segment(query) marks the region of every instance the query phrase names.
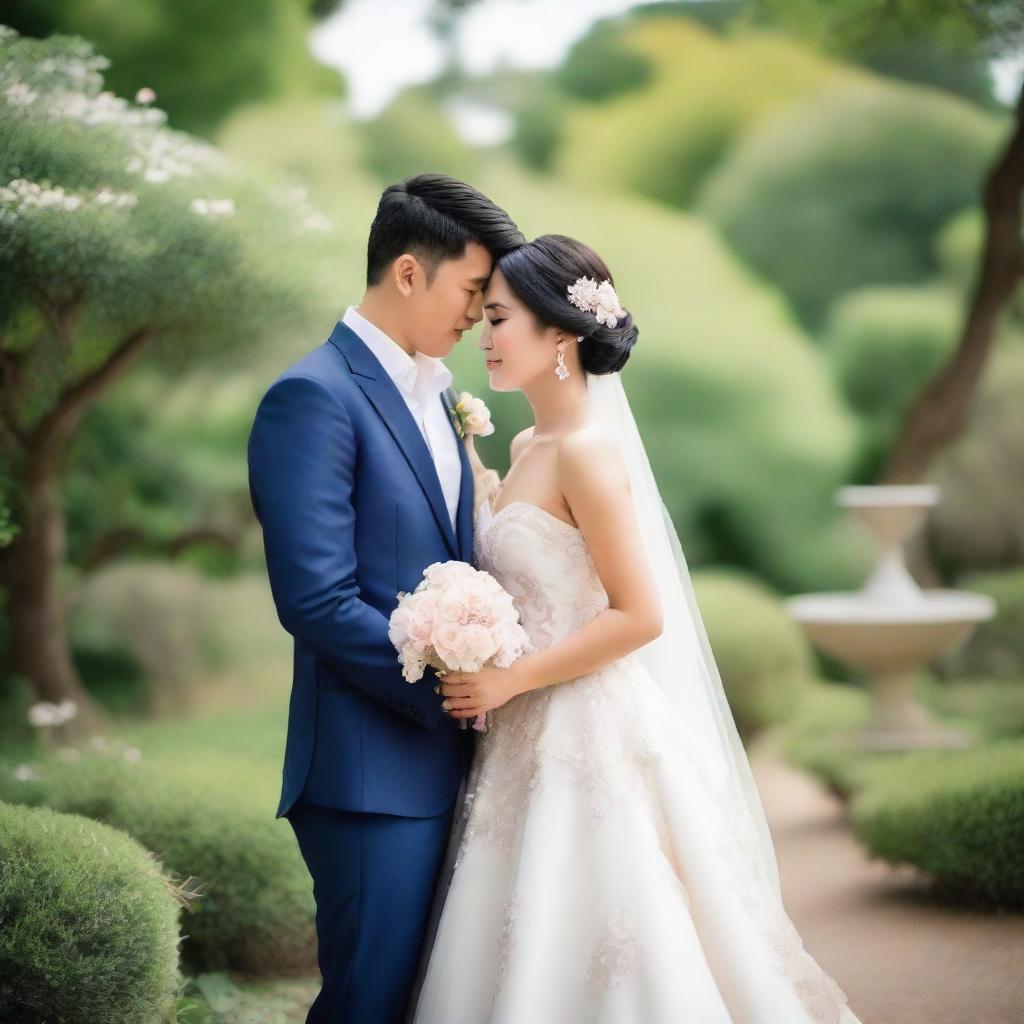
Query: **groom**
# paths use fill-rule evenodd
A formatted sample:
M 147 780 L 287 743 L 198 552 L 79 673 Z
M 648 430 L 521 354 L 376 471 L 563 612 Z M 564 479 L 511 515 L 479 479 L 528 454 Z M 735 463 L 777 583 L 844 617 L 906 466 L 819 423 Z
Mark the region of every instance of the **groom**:
M 282 372 L 259 403 L 248 444 L 249 485 L 254 511 L 262 526 L 269 579 L 280 622 L 294 638 L 294 666 L 279 816 L 288 818 L 313 881 L 321 987 L 306 1024 L 399 1024 L 406 1010 L 460 783 L 468 765 L 473 735 L 444 713 L 431 670 L 413 686 L 405 681 L 387 627 L 399 591 L 414 590 L 428 564 L 472 556 L 472 473 L 449 410 L 450 373 L 441 360 L 482 315 L 482 294 L 496 256 L 524 241 L 506 212 L 473 187 L 441 174 L 420 174 L 384 190 L 368 236 L 366 292 L 335 326 L 328 340 Z

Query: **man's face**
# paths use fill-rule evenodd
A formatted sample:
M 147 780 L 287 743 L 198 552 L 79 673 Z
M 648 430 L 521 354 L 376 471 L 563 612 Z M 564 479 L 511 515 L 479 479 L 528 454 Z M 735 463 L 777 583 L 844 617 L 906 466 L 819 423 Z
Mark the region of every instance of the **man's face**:
M 443 260 L 437 267 L 433 280 L 428 285 L 421 267 L 410 301 L 409 314 L 409 335 L 417 350 L 426 355 L 442 358 L 448 355 L 464 333 L 481 320 L 483 291 L 491 272 L 493 261 L 490 251 L 478 242 L 470 241 L 461 257 Z

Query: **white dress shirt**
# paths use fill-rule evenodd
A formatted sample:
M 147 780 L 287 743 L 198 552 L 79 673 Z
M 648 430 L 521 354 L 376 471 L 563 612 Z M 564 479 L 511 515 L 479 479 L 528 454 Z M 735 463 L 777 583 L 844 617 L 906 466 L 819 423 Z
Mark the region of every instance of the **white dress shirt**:
M 452 374 L 441 359 L 417 352 L 413 358 L 389 336 L 359 313 L 355 306 L 349 306 L 342 319 L 370 349 L 398 388 L 431 453 L 454 530 L 456 525 L 462 470 L 458 446 L 460 442 L 452 426 L 441 396 L 452 380 Z

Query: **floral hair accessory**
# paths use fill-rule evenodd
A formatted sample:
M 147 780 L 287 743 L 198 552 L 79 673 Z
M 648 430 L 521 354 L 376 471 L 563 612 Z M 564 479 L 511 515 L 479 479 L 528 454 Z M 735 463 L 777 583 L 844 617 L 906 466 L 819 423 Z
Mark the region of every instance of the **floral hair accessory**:
M 586 312 L 594 313 L 597 320 L 611 328 L 615 326 L 618 320 L 626 315 L 626 311 L 621 306 L 617 293 L 609 280 L 598 283 L 596 279 L 588 277 L 579 277 L 573 285 L 567 287 L 568 298 L 571 303 Z

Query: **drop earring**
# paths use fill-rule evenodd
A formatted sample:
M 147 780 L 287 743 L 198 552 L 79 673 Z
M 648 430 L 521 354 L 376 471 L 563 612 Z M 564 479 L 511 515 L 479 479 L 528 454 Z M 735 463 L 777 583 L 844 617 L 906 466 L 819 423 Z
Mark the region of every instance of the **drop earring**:
M 571 374 L 564 360 L 563 350 L 559 347 L 557 355 L 557 360 L 555 370 L 556 375 L 560 381 L 563 381 Z

